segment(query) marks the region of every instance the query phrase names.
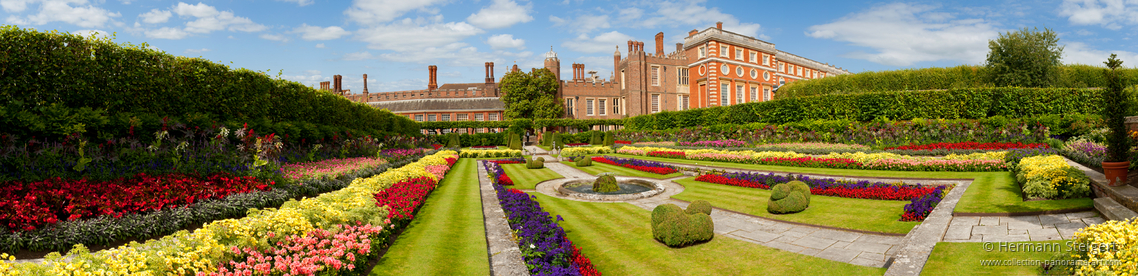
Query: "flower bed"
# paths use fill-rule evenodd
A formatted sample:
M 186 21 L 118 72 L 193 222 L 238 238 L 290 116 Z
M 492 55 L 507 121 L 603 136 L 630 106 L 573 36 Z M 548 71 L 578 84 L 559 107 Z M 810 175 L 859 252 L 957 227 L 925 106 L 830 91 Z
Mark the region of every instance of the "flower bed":
M 483 160 L 482 164 L 489 175 L 489 177 L 495 184 L 507 186 L 512 186 L 515 184 L 510 177 L 505 173 L 503 168 L 496 161 L 498 160 Z
M 569 240 L 564 230 L 555 222 L 563 220 L 559 215 L 555 221 L 549 215 L 532 196 L 516 189 L 507 189 L 501 185 L 494 185 L 497 196 L 511 226 L 515 233 L 522 255 L 531 275 L 602 275 L 592 265 L 590 260 L 581 254 L 579 249 Z
M 783 151 L 806 152 L 824 153 L 837 152 L 867 152 L 872 150 L 869 146 L 853 144 L 819 143 L 776 143 L 772 144 L 764 144 L 755 146 L 756 149 L 764 151 Z
M 388 163 L 386 159 L 375 157 L 356 157 L 358 158 L 335 159 L 328 159 L 323 161 L 288 164 L 282 166 L 282 170 L 286 178 L 297 180 L 308 178 L 337 177 L 346 173 L 354 172 L 361 169 L 366 168 L 378 167 L 380 165 Z
M 576 147 L 589 146 L 592 144 L 586 143 L 567 143 L 569 144 L 564 144 L 565 147 Z
M 500 159 L 494 160 L 485 160 L 485 161 L 494 163 L 499 164 L 522 164 L 527 162 L 524 158 L 519 157 L 517 158 Z
M 460 151 L 460 158 L 487 158 L 510 157 L 522 157 L 523 155 L 521 150 L 503 149 L 498 150 L 464 150 Z
M 1090 180 L 1082 171 L 1067 164 L 1065 159 L 1061 156 L 1055 155 L 1024 157 L 1014 169 L 1013 173 L 1020 184 L 1025 195 L 1030 198 L 1061 199 L 1086 197 L 1090 195 Z
M 572 157 L 575 156 L 583 156 L 587 155 L 600 154 L 613 153 L 612 147 L 576 147 L 572 148 L 566 148 L 561 150 L 559 154 L 562 156 Z
M 234 177 L 223 174 L 200 177 L 178 174 L 152 176 L 141 173 L 131 178 L 121 178 L 109 181 L 68 180 L 57 178 L 32 182 L 10 181 L 0 188 L 0 225 L 4 225 L 11 229 L 19 229 L 29 231 L 64 220 L 70 221 L 104 215 L 116 216 L 188 205 L 201 200 L 222 198 L 232 194 L 237 194 L 267 190 L 275 182 L 262 180 L 250 176 Z
M 1076 162 L 1095 168 L 1101 167 L 1101 163 L 1106 159 L 1107 155 L 1106 146 L 1095 142 L 1080 138 L 1068 141 L 1060 151 L 1062 155 Z
M 756 173 L 738 172 L 736 173 L 712 174 L 699 175 L 695 180 L 704 182 L 734 186 L 763 189 L 769 189 L 773 185 L 797 180 L 805 182 L 811 189 L 811 194 L 836 197 L 881 200 L 910 200 L 912 203 L 905 205 L 905 212 L 899 220 L 904 221 L 922 221 L 943 197 L 946 186 L 898 185 L 880 182 L 858 181 L 846 181 L 829 178 L 813 178 L 804 176 L 766 174 Z
M 628 145 L 632 144 L 632 142 L 627 140 L 616 140 L 615 139 L 614 144 L 624 144 Z
M 679 159 L 683 159 L 685 158 L 685 154 L 684 152 L 674 151 L 652 151 L 654 152 L 650 152 L 646 155 L 656 157 L 675 158 Z
M 371 239 L 378 237 L 384 229 L 378 226 L 366 225 L 339 225 L 332 230 L 316 229 L 302 235 L 290 236 L 271 248 L 259 251 L 256 247 L 232 248 L 233 261 L 219 264 L 218 271 L 207 275 L 271 275 L 278 274 L 301 275 L 312 275 L 326 268 L 351 271 L 366 264 L 366 257 L 372 253 Z
M 727 140 L 702 141 L 692 142 L 680 142 L 677 144 L 681 146 L 702 147 L 717 147 L 721 148 L 728 147 L 744 147 L 747 143 L 743 141 L 731 139 Z
M 592 157 L 592 161 L 618 166 L 629 168 L 641 171 L 664 175 L 674 173 L 678 171 L 674 167 L 657 162 L 634 159 L 629 159 L 604 156 Z
M 357 178 L 346 188 L 297 201 L 286 202 L 280 209 L 250 210 L 248 216 L 237 219 L 228 219 L 211 222 L 192 232 L 184 231 L 140 244 L 135 243 L 90 254 L 81 246 L 69 253 L 69 258 L 49 260 L 43 263 L 19 263 L 2 269 L 25 275 L 53 274 L 58 275 L 93 274 L 101 271 L 116 275 L 141 273 L 156 275 L 176 274 L 180 275 L 219 272 L 219 266 L 225 266 L 238 255 L 233 249 L 255 248 L 261 253 L 283 245 L 292 236 L 317 237 L 326 234 L 315 230 L 322 229 L 334 232 L 338 229 L 348 229 L 352 225 L 385 229 L 378 233 L 357 241 L 371 241 L 367 246 L 374 249 L 357 257 L 371 258 L 375 249 L 389 245 L 388 234 L 407 224 L 385 221 L 390 210 L 397 208 L 416 208 L 423 200 L 410 200 L 410 205 L 393 202 L 377 202 L 375 195 L 402 182 L 437 183 L 439 178 L 457 159 L 454 151 L 441 151 L 410 164 L 367 178 Z M 329 258 L 348 257 L 334 254 L 321 259 L 330 266 L 312 266 L 301 274 L 341 274 L 348 266 L 335 267 Z M 258 271 L 263 271 L 265 265 L 273 274 L 283 274 L 291 270 L 290 264 L 298 264 L 295 259 L 274 258 L 272 264 L 259 263 Z M 409 188 L 409 184 L 398 184 L 403 188 Z
M 741 151 L 706 149 L 693 150 L 650 147 L 626 147 L 618 148 L 617 153 L 639 155 L 645 155 L 655 152 L 676 152 L 683 153 L 682 159 L 739 163 L 804 167 L 917 171 L 1001 171 L 1007 168 L 1004 160 L 1007 152 L 986 152 L 961 155 L 951 154 L 942 158 L 920 157 L 901 155 L 890 153 L 832 153 L 828 155 L 818 157 L 794 152 L 754 151 L 748 150 Z M 666 158 L 681 158 L 679 154 L 671 154 Z
M 476 149 L 496 149 L 499 147 L 497 146 L 472 146 L 469 148 Z
M 1081 261 L 1082 265 L 1073 268 L 1068 274 L 1085 275 L 1133 275 L 1138 272 L 1138 241 L 1135 237 L 1138 233 L 1138 217 L 1122 221 L 1114 220 L 1086 227 L 1075 233 L 1074 244 L 1078 246 L 1070 253 L 1075 260 Z
M 432 147 L 436 150 L 438 150 L 444 146 L 445 145 L 439 144 L 431 144 Z
M 1046 143 L 1031 143 L 1009 142 L 1005 143 L 997 142 L 984 143 L 972 142 L 959 142 L 957 143 L 937 143 L 921 145 L 910 144 L 905 146 L 890 147 L 884 148 L 887 150 L 956 150 L 960 149 L 967 150 L 1002 150 L 1028 148 L 1050 148 Z

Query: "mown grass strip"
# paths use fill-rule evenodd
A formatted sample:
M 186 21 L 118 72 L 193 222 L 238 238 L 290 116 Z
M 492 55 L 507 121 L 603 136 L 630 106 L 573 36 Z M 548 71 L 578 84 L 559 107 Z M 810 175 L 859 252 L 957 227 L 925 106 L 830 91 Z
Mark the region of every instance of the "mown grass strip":
M 858 266 L 784 251 L 721 236 L 717 236 L 707 243 L 677 249 L 668 247 L 654 240 L 649 224 L 651 212 L 627 203 L 596 203 L 571 201 L 534 193 L 546 212 L 560 216 L 565 220 L 560 223 L 574 243 L 582 248 L 583 254 L 590 258 L 599 271 L 607 275 L 881 275 L 886 269 Z
M 1056 200 L 1022 201 L 1021 189 L 1009 172 L 934 172 L 866 170 L 815 168 L 744 164 L 725 162 L 702 161 L 630 155 L 624 154 L 610 154 L 615 156 L 662 162 L 676 163 L 753 170 L 848 176 L 895 178 L 928 178 L 951 179 L 974 179 L 972 183 L 959 202 L 954 211 L 962 213 L 1009 213 L 1032 212 L 1089 208 L 1093 207 L 1093 199 L 1088 198 Z
M 575 162 L 563 161 L 562 163 L 571 167 L 576 168 L 584 172 L 595 176 L 601 173 L 609 172 L 614 173 L 619 176 L 640 177 L 658 179 L 664 179 L 682 176 L 682 173 L 678 172 L 665 175 L 641 171 L 624 167 L 611 165 L 593 161 L 592 166 L 582 167 L 577 167 Z
M 1033 261 L 1047 260 L 1067 250 L 1067 241 L 1057 240 L 1057 241 L 1008 243 L 965 243 L 942 242 L 937 243 L 927 262 L 922 270 L 920 275 L 1042 275 L 1041 267 Z M 1025 244 L 1033 248 L 1040 248 L 1047 249 L 1040 252 L 1026 252 L 1022 250 Z M 1001 249 L 1000 245 L 1008 245 L 1006 248 L 1017 247 L 1016 253 L 1005 249 Z M 1051 247 L 1041 247 L 1040 244 L 1046 244 Z M 1003 261 L 1003 263 L 992 263 Z M 984 248 L 988 244 L 989 248 Z
M 370 275 L 483 275 L 489 273 L 488 257 L 476 164 L 475 159 L 461 159 L 428 198 L 406 230 L 402 233 L 372 271 Z
M 503 164 L 501 166 L 506 173 L 515 184 L 512 188 L 521 189 L 535 189 L 536 184 L 545 181 L 564 177 L 548 168 L 536 169 L 528 169 L 525 164 Z

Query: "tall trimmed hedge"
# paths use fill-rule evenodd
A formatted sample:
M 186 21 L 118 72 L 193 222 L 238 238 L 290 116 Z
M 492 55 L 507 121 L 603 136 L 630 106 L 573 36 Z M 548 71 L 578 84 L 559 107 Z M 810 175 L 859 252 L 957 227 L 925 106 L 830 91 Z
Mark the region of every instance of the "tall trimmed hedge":
M 264 73 L 243 69 L 234 70 L 225 65 L 198 58 L 179 57 L 150 48 L 146 45 L 117 44 L 106 38 L 86 38 L 71 34 L 53 32 L 43 32 L 6 25 L 0 27 L 0 130 L 21 137 L 40 137 L 57 138 L 73 133 L 87 133 L 88 137 L 112 138 L 127 135 L 132 125 L 159 124 L 153 120 L 165 117 L 177 122 L 208 126 L 219 123 L 256 126 L 259 132 L 271 127 L 279 128 L 285 133 L 292 132 L 291 139 L 322 139 L 330 133 L 349 132 L 356 134 L 418 134 L 418 125 L 409 119 L 294 82 L 272 78 Z
M 779 89 L 775 95 L 775 99 L 781 99 L 820 95 L 892 91 L 949 89 L 995 87 L 986 68 L 982 66 L 963 65 L 956 67 L 909 69 L 860 73 L 793 82 Z M 1057 68 L 1057 77 L 1051 82 L 1057 88 L 1086 88 L 1091 87 L 1102 88 L 1108 85 L 1102 74 L 1103 67 L 1086 65 L 1064 65 Z M 1120 76 L 1126 86 L 1138 84 L 1138 69 L 1120 69 Z
M 1052 114 L 1097 114 L 1101 107 L 1101 89 L 1047 88 L 1007 88 L 971 88 L 930 91 L 882 92 L 859 94 L 827 95 L 742 104 L 730 106 L 664 112 L 625 119 L 625 130 L 655 130 L 726 124 L 769 123 L 778 124 L 811 120 L 838 120 L 871 121 L 882 118 L 893 120 L 908 120 L 914 118 L 977 119 L 999 116 L 1010 118 L 1021 118 Z

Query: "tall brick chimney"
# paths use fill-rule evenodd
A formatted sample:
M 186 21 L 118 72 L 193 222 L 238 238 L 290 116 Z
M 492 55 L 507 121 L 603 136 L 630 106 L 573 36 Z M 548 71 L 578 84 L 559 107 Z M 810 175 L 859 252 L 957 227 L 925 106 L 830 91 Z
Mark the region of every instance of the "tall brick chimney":
M 681 52 L 683 49 L 683 43 L 676 43 L 676 52 Z
M 656 49 L 656 55 L 659 56 L 664 56 L 664 51 L 663 40 L 664 36 L 663 32 L 659 32 L 655 37 Z
M 632 55 L 630 54 L 634 52 L 633 41 L 631 40 L 629 40 L 627 44 L 627 48 L 630 56 Z
M 490 64 L 489 62 L 485 62 L 484 65 L 484 72 L 485 70 L 484 77 L 484 82 L 488 84 L 491 83 L 490 78 Z
M 689 37 L 692 36 L 693 36 L 698 33 L 698 30 L 696 29 L 692 29 L 694 30 L 689 31 Z
M 343 91 L 341 90 L 342 86 L 342 76 L 340 75 L 334 75 L 333 92 L 337 94 L 342 94 Z
M 716 28 L 722 30 L 723 22 L 722 23 L 721 21 L 716 23 Z
M 369 92 L 368 93 L 367 83 L 367 74 L 363 74 L 363 92 L 366 96 Z
M 614 65 L 612 73 L 613 73 L 613 77 L 612 78 L 615 83 L 616 77 L 616 72 L 618 69 L 621 58 L 621 56 L 619 52 L 619 46 L 616 46 L 616 49 L 614 53 Z
M 494 69 L 495 65 L 494 62 L 489 62 L 489 68 L 490 72 L 489 75 L 490 79 L 490 83 L 495 83 L 496 81 L 496 79 Z
M 330 81 L 322 81 L 324 82 L 320 82 L 320 90 L 322 90 L 326 91 L 331 90 L 331 88 Z
M 429 79 L 428 90 L 431 91 L 435 91 L 437 88 L 437 66 L 435 65 L 430 65 L 429 68 Z

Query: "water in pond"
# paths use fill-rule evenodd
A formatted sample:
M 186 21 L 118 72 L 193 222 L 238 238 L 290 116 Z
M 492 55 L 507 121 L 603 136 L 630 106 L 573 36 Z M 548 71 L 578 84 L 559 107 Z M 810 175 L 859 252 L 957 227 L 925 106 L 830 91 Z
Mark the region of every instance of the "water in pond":
M 618 186 L 622 189 L 618 191 L 604 193 L 592 191 L 593 185 L 594 184 L 590 183 L 568 184 L 563 187 L 567 189 L 575 192 L 589 194 L 611 195 L 624 194 L 633 194 L 653 190 L 654 188 L 642 185 L 632 184 L 633 183 L 618 182 Z

